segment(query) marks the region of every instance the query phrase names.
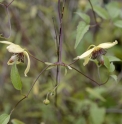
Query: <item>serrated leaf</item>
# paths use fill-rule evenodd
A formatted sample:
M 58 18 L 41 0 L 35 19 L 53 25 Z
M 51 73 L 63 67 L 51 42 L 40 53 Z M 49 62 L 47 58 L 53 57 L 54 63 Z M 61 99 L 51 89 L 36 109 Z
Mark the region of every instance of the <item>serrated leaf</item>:
M 90 116 L 93 123 L 94 124 L 103 124 L 105 116 L 106 110 L 105 112 L 105 108 L 99 108 L 96 106 L 91 106 L 90 111 Z
M 8 124 L 8 123 L 10 119 L 10 115 L 6 114 L 2 114 L 1 116 L 0 114 L 0 124 Z
M 85 34 L 89 29 L 90 25 L 88 25 L 84 22 L 82 21 L 78 24 L 77 29 L 76 40 L 75 44 L 75 48 L 76 48 L 82 39 Z
M 118 58 L 114 56 L 105 56 L 110 60 L 108 61 L 113 62 L 122 61 L 122 60 L 121 60 Z
M 98 6 L 94 6 L 94 10 L 101 18 L 105 19 L 109 19 L 109 16 L 107 12 L 104 8 Z
M 85 22 L 89 24 L 90 22 L 90 17 L 84 13 L 80 12 L 76 12 L 76 14 L 80 16 Z
M 109 75 L 114 79 L 117 83 L 117 76 L 115 75 Z
M 113 72 L 115 69 L 115 67 L 113 63 L 111 63 L 109 68 L 109 72 Z
M 86 91 L 95 98 L 96 98 L 104 102 L 107 101 L 103 98 L 105 97 L 101 97 L 103 96 L 97 92 L 93 89 L 90 88 L 86 88 Z
M 105 56 L 104 57 L 104 63 L 105 67 L 109 69 L 110 67 L 110 63 L 109 59 Z
M 16 66 L 16 64 L 14 64 L 13 66 L 12 64 L 11 73 L 11 80 L 13 85 L 15 89 L 20 90 L 22 89 L 22 83 L 18 70 Z
M 114 22 L 114 25 L 117 27 L 122 28 L 122 20 L 118 20 Z
M 12 119 L 11 123 L 12 121 L 12 124 L 26 124 L 21 121 L 16 119 Z

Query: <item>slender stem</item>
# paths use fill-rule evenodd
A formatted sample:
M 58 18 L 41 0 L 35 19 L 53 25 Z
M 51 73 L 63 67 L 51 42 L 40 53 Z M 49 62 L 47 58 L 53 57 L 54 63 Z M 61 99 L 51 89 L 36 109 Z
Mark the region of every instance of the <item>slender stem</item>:
M 65 0 L 63 4 L 63 8 L 62 8 L 60 16 L 61 18 L 60 19 L 60 23 L 59 36 L 59 62 L 63 61 L 62 60 L 62 49 L 63 41 L 63 37 L 62 24 L 63 15 L 64 11 L 64 7 L 66 0 Z M 61 0 L 59 0 L 59 1 L 60 1 Z M 59 6 L 60 6 L 60 5 L 59 4 Z
M 84 74 L 80 71 L 74 67 L 73 66 L 69 66 L 76 71 L 84 76 L 95 83 L 96 84 L 100 86 L 106 84 L 108 82 L 109 78 L 108 76 L 108 78 L 104 83 L 100 83 L 100 84 L 96 82 L 96 81 Z
M 56 83 L 55 87 L 58 87 L 57 86 L 60 82 L 60 67 L 61 66 L 57 65 L 56 78 Z M 57 108 L 57 88 L 55 90 L 55 105 Z
M 28 52 L 29 55 L 38 61 L 40 61 L 40 62 L 45 64 L 45 62 L 37 58 L 30 53 Z
M 69 66 L 73 64 L 79 60 L 80 59 L 77 59 L 75 60 L 69 64 L 68 63 Z
M 46 66 L 40 73 L 35 80 L 27 94 L 27 98 L 33 88 L 35 84 L 41 75 L 46 69 L 50 67 L 51 66 Z
M 63 7 L 61 11 L 61 2 L 62 1 L 58 0 L 58 11 L 60 24 L 59 29 L 59 45 L 57 53 L 58 53 L 57 56 L 58 56 L 57 61 L 58 63 L 62 63 L 62 52 L 63 38 L 62 24 L 63 14 L 64 10 L 65 0 L 63 3 Z M 55 86 L 56 88 L 59 83 L 60 83 L 60 67 L 61 66 L 57 65 L 56 78 L 56 84 Z M 57 108 L 57 88 L 56 89 L 55 94 L 55 105 Z
M 10 114 L 11 115 L 16 108 L 23 100 L 27 98 L 25 95 L 21 100 L 19 100 L 11 111 Z
M 16 108 L 24 99 L 28 98 L 28 97 L 34 86 L 37 81 L 43 72 L 46 71 L 47 68 L 51 66 L 48 66 L 44 68 L 37 77 L 33 83 L 31 87 L 26 96 L 25 96 L 16 103 L 14 107 L 11 111 L 10 113 L 11 115 Z
M 93 15 L 95 20 L 96 26 L 98 24 L 96 19 L 96 15 L 94 11 L 93 6 L 91 2 L 91 0 L 88 0 L 92 9 Z

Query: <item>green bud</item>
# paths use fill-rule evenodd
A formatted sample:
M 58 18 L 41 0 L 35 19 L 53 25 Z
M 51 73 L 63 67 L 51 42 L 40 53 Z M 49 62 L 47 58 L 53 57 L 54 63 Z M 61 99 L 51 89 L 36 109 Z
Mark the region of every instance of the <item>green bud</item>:
M 42 102 L 46 105 L 48 105 L 50 102 L 47 98 Z

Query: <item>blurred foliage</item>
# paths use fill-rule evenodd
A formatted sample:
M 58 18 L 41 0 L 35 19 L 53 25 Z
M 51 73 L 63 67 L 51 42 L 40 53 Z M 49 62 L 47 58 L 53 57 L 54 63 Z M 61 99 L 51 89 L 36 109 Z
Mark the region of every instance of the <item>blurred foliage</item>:
M 121 61 L 113 61 L 113 63 L 109 63 L 110 69 L 112 72 L 111 77 L 107 83 L 101 86 L 98 86 L 85 77 L 84 77 L 73 70 L 67 70 L 67 74 L 65 74 L 65 68 L 61 66 L 61 81 L 58 87 L 58 97 L 57 101 L 58 107 L 55 107 L 54 103 L 55 97 L 53 94 L 49 97 L 50 103 L 49 105 L 45 105 L 43 102 L 45 99 L 48 92 L 55 87 L 56 67 L 45 71 L 41 76 L 37 82 L 28 98 L 21 103 L 15 110 L 11 116 L 10 124 L 58 124 L 122 124 L 122 79 L 122 65 Z M 89 45 L 93 44 L 97 45 L 104 42 L 112 42 L 116 39 L 119 43 L 114 47 L 108 50 L 107 55 L 110 56 L 115 56 L 122 60 L 122 20 L 122 0 L 91 0 L 94 10 L 96 14 L 97 21 L 101 25 L 97 26 L 91 26 L 89 31 L 85 34 L 83 38 L 80 42 L 76 49 L 74 49 L 76 38 L 77 26 L 80 21 L 85 21 L 85 17 L 80 17 L 77 13 L 84 13 L 90 17 L 90 25 L 95 25 L 95 19 L 89 3 L 87 0 L 67 0 L 66 2 L 63 21 L 63 61 L 67 63 L 72 62 L 74 58 L 78 55 L 82 54 L 87 49 Z M 57 29 L 59 27 L 59 23 L 57 7 L 57 0 L 25 0 L 15 0 L 9 7 L 10 16 L 11 22 L 11 36 L 9 40 L 10 41 L 25 47 L 28 51 L 41 60 L 48 62 L 56 62 L 57 58 L 55 43 L 55 34 L 53 22 L 52 18 L 54 18 L 56 27 Z M 22 97 L 21 93 L 19 91 L 15 90 L 11 83 L 10 76 L 10 72 L 11 66 L 7 66 L 7 62 L 11 55 L 7 53 L 4 45 L 0 44 L 1 53 L 0 58 L 0 115 L 4 113 L 9 113 L 14 106 Z M 45 65 L 37 61 L 31 57 L 31 68 L 28 77 L 24 77 L 24 74 L 23 74 L 26 64 L 18 65 L 18 69 L 22 79 L 23 86 L 22 90 L 22 94 L 26 94 L 29 90 L 33 82 L 37 76 L 45 66 Z M 84 67 L 82 62 L 84 61 L 80 60 L 73 65 L 80 70 L 85 74 L 97 81 L 98 83 L 105 82 L 108 77 L 108 72 L 105 66 L 99 68 L 99 75 L 98 72 L 98 68 L 94 62 L 90 61 L 88 65 Z M 0 34 L 5 37 L 8 37 L 10 32 L 9 33 L 8 17 L 5 8 L 2 6 L 0 6 Z M 1 0 L 6 3 L 10 3 L 12 1 L 10 0 L 5 1 Z M 0 40 L 4 40 L 1 37 Z

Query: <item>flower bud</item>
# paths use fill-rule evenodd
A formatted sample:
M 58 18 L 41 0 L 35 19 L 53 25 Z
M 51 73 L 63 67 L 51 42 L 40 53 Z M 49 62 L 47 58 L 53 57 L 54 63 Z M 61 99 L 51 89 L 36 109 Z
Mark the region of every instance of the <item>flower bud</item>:
M 79 6 L 83 11 L 85 9 L 87 4 L 87 0 L 80 0 L 79 2 Z
M 48 105 L 50 102 L 47 98 L 42 102 L 46 105 Z

